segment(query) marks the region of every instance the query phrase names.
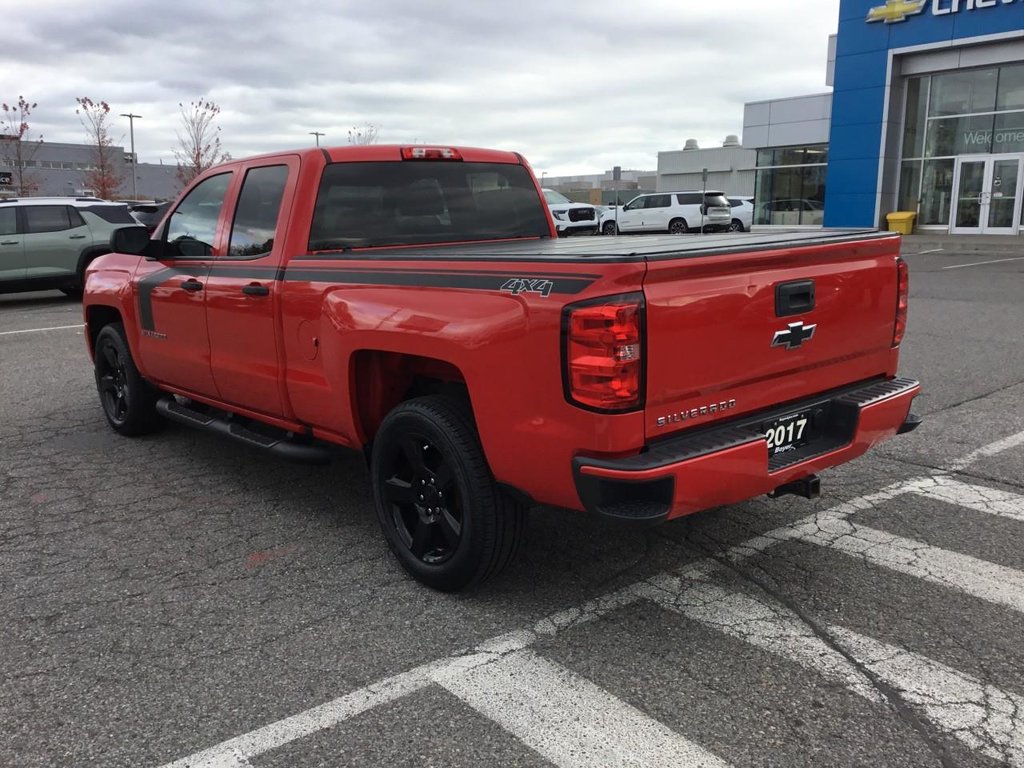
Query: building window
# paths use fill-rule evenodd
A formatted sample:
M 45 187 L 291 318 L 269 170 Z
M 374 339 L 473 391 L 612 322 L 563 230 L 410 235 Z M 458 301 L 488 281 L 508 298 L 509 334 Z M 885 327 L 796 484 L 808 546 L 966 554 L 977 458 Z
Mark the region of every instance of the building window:
M 812 146 L 758 150 L 758 165 L 755 180 L 754 225 L 806 225 L 821 226 L 823 222 L 825 187 L 828 152 L 826 144 Z

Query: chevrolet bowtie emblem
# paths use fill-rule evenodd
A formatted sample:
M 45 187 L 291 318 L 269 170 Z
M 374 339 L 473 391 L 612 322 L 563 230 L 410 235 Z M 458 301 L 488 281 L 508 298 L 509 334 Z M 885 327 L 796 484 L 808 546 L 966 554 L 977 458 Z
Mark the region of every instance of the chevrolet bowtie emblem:
M 867 22 L 883 21 L 888 24 L 906 20 L 909 16 L 918 14 L 923 10 L 927 0 L 888 0 L 884 5 L 871 8 L 867 16 Z
M 771 345 L 773 347 L 784 347 L 790 350 L 798 348 L 806 341 L 810 340 L 814 335 L 816 328 L 816 324 L 804 326 L 803 321 L 789 324 L 787 329 L 782 331 L 777 331 L 774 335 Z

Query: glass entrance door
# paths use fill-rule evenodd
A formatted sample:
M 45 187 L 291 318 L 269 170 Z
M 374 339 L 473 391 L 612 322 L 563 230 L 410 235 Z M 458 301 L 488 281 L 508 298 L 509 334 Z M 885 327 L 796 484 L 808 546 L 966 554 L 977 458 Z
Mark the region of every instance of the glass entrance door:
M 1018 234 L 1021 217 L 1022 185 L 1024 178 L 1021 168 L 1024 157 L 1017 155 L 958 158 L 955 171 L 954 206 L 951 219 L 951 232 L 955 234 Z

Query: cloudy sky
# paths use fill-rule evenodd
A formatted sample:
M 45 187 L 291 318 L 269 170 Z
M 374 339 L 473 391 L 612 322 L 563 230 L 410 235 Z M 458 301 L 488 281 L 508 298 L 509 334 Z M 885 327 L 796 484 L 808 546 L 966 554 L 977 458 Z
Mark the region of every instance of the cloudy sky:
M 345 144 L 352 126 L 377 125 L 381 142 L 458 144 L 515 149 L 524 153 L 536 171 L 554 175 L 600 172 L 611 167 L 654 169 L 658 150 L 680 149 L 687 138 L 696 138 L 702 147 L 718 146 L 728 133 L 741 134 L 744 102 L 825 91 L 827 36 L 836 30 L 839 0 L 567 0 L 552 3 L 535 0 L 274 0 L 6 0 L 4 7 L 4 44 L 0 49 L 0 101 L 12 103 L 21 95 L 38 105 L 31 119 L 31 135 L 57 142 L 83 142 L 85 134 L 75 114 L 76 96 L 108 101 L 114 113 L 135 112 L 135 147 L 142 162 L 172 162 L 180 124 L 179 103 L 208 98 L 221 106 L 222 145 L 236 157 L 313 143 L 312 131 L 324 132 L 324 144 Z M 128 120 L 113 118 L 115 142 L 128 146 Z

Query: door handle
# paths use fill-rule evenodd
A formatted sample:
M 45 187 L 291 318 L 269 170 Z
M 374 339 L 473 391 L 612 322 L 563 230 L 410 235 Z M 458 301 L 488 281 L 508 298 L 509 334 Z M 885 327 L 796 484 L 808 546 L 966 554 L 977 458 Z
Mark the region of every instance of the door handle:
M 0 245 L 16 245 L 20 244 L 20 241 L 1 241 Z
M 265 296 L 269 295 L 270 291 L 269 287 L 258 283 L 250 283 L 241 289 L 243 294 L 250 296 Z
M 202 290 L 203 284 L 194 278 L 190 278 L 180 284 L 181 288 L 190 292 L 194 292 Z
M 87 237 L 84 235 L 71 235 L 73 236 L 69 236 L 69 239 L 73 240 L 84 239 Z

